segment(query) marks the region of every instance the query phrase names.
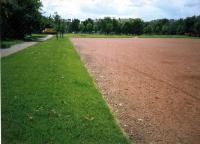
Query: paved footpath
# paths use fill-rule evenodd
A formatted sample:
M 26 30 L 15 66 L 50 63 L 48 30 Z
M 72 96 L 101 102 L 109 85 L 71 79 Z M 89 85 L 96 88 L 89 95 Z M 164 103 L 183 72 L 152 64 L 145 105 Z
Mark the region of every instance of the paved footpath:
M 53 35 L 49 35 L 44 38 L 38 38 L 37 41 L 29 42 L 25 42 L 11 46 L 10 48 L 4 49 L 0 49 L 1 57 L 4 57 L 17 52 L 26 48 L 28 48 L 28 47 L 33 45 L 41 41 L 44 41 L 52 37 L 53 37 Z

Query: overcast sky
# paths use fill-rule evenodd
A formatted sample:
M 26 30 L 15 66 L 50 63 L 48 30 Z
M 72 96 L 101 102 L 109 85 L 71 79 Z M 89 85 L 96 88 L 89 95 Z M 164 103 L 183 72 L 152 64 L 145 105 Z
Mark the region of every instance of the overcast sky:
M 106 16 L 114 17 L 119 18 L 140 18 L 146 21 L 161 18 L 175 19 L 188 17 L 186 16 L 200 15 L 200 0 L 41 0 L 44 8 L 42 8 L 44 15 L 48 16 L 56 11 L 60 15 L 65 19 L 72 18 L 77 18 L 83 20 L 89 17 L 94 19 L 97 18 L 102 18 Z

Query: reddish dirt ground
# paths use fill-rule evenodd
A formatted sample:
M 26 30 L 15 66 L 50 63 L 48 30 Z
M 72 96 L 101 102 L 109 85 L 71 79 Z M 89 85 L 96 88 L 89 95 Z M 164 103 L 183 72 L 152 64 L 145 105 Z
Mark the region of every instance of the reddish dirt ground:
M 196 144 L 200 142 L 200 39 L 150 39 L 134 38 L 124 39 L 88 38 L 74 38 L 71 39 L 89 71 L 96 81 L 101 91 L 109 105 L 119 121 L 121 126 L 133 141 L 139 144 L 192 144 Z

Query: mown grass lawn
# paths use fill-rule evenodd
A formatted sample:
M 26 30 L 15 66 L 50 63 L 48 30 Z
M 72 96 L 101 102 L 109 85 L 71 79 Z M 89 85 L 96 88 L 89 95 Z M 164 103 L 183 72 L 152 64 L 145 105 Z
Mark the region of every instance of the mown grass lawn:
M 92 79 L 83 65 L 78 55 L 67 37 L 57 40 L 55 37 L 51 39 L 33 46 L 17 53 L 1 59 L 2 91 L 1 95 L 2 117 L 2 143 L 9 144 L 90 144 L 126 144 L 130 142 L 119 127 L 100 93 L 94 84 Z

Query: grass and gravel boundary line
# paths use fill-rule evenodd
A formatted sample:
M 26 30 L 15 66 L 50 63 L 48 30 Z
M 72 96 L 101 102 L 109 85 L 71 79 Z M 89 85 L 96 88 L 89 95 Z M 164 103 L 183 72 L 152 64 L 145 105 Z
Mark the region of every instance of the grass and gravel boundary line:
M 84 143 L 114 144 L 119 143 L 123 144 L 130 143 L 119 127 L 98 89 L 94 85 L 93 80 L 89 75 L 86 69 L 80 59 L 68 37 L 57 40 L 55 37 L 51 39 L 37 44 L 15 54 L 5 57 L 1 59 L 2 83 L 2 142 L 7 143 L 71 143 L 75 144 Z

